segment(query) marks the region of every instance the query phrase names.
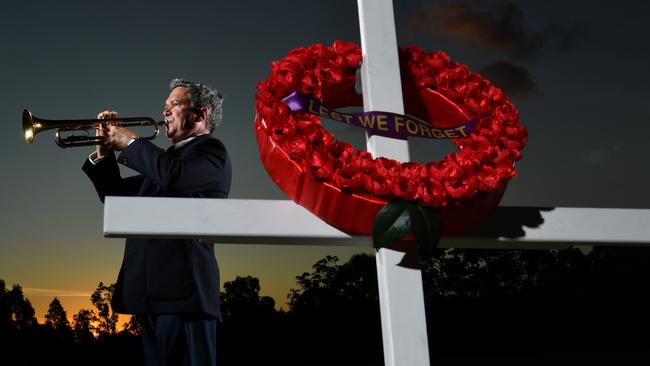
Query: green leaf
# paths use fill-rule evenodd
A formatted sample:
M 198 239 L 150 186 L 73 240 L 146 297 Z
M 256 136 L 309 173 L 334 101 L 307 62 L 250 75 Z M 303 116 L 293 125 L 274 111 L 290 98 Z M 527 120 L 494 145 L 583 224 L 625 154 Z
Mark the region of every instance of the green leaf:
M 411 204 L 408 209 L 413 232 L 421 252 L 421 256 L 425 257 L 429 257 L 433 255 L 433 251 L 437 248 L 442 234 L 443 223 L 441 214 L 436 209 L 429 207 Z
M 379 248 L 389 246 L 404 238 L 411 228 L 410 217 L 407 203 L 401 200 L 393 200 L 380 210 L 375 218 L 373 225 L 373 243 L 375 248 Z

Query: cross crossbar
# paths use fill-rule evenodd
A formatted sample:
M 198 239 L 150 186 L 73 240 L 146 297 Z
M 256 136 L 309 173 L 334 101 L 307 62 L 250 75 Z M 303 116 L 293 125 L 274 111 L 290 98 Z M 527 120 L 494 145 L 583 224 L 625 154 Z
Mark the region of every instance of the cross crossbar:
M 372 238 L 364 236 L 350 236 L 327 224 L 304 208 L 289 200 L 207 199 L 131 197 L 106 197 L 104 209 L 104 236 L 109 237 L 139 237 L 202 238 L 220 243 L 251 244 L 322 245 L 372 247 Z M 559 249 L 579 245 L 633 246 L 650 244 L 650 209 L 578 208 L 499 207 L 486 222 L 466 235 L 453 237 L 444 237 L 439 245 L 443 248 L 539 249 Z

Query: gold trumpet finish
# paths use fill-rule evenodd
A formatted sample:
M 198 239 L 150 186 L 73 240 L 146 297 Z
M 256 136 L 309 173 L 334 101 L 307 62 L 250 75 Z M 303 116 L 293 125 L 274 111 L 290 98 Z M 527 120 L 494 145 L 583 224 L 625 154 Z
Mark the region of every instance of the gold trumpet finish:
M 104 137 L 91 135 L 71 135 L 66 137 L 62 137 L 62 132 L 73 131 L 86 131 L 95 130 L 104 124 L 111 124 L 123 127 L 153 126 L 155 132 L 147 137 L 139 137 L 150 141 L 158 136 L 160 126 L 164 125 L 165 121 L 156 121 L 149 117 L 142 117 L 114 118 L 109 120 L 103 119 L 57 120 L 47 120 L 34 117 L 29 109 L 23 110 L 23 128 L 25 140 L 29 143 L 33 142 L 35 135 L 45 130 L 56 129 L 55 140 L 56 144 L 62 148 L 84 146 L 99 145 L 104 143 Z

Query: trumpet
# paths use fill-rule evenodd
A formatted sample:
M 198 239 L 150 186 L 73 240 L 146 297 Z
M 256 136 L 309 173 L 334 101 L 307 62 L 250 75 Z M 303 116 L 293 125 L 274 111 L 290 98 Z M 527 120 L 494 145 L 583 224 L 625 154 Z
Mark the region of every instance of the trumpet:
M 53 120 L 48 120 L 34 117 L 29 109 L 23 110 L 23 128 L 25 140 L 29 143 L 33 142 L 35 135 L 45 130 L 56 129 L 55 137 L 55 141 L 58 146 L 62 148 L 97 145 L 103 144 L 105 139 L 103 136 L 98 136 L 90 135 L 88 131 L 98 129 L 101 125 L 106 124 L 117 125 L 123 127 L 129 127 L 152 126 L 154 130 L 153 134 L 149 136 L 140 138 L 148 140 L 156 138 L 159 133 L 160 126 L 164 125 L 165 121 L 156 121 L 149 117 L 136 117 L 104 119 Z M 86 135 L 77 135 L 63 136 L 63 132 L 69 132 L 72 131 L 86 131 Z

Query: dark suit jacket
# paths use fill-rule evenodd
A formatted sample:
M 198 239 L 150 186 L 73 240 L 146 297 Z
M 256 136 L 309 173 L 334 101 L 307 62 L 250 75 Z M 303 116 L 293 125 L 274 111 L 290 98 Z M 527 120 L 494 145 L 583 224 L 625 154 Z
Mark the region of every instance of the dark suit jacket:
M 212 244 L 194 240 L 150 239 L 127 239 L 122 266 L 120 270 L 112 303 L 113 310 L 118 313 L 139 314 L 184 313 L 201 313 L 221 318 L 219 303 L 219 271 Z M 173 147 L 165 151 L 146 140 L 135 140 L 117 158 L 112 154 L 93 165 L 87 159 L 82 168 L 94 185 L 102 202 L 105 196 L 192 197 L 211 198 L 228 198 L 231 182 L 231 165 L 227 151 L 221 141 L 203 134 L 178 149 Z M 141 174 L 121 179 L 117 161 L 137 171 Z

